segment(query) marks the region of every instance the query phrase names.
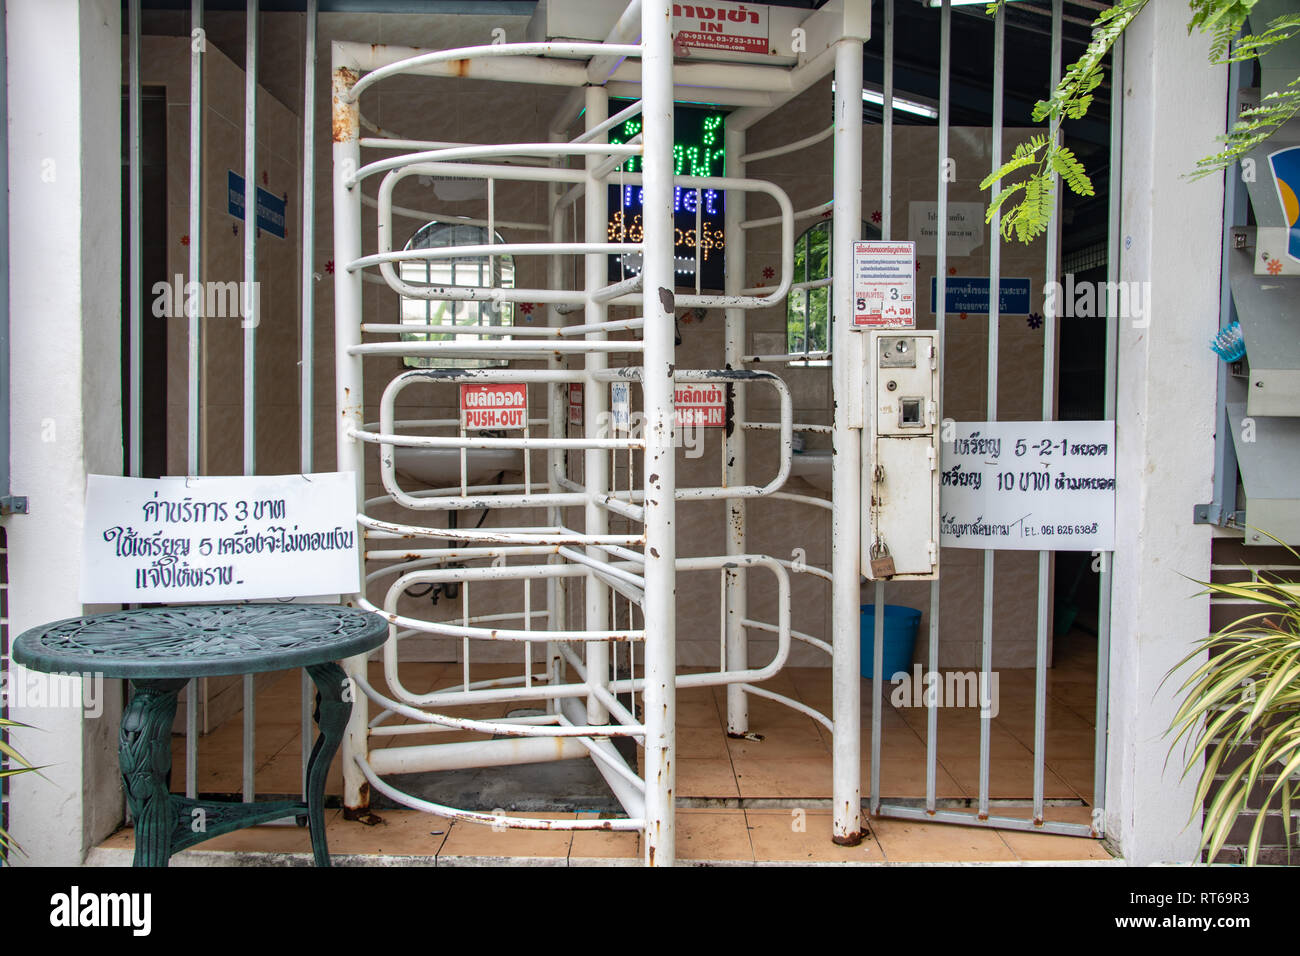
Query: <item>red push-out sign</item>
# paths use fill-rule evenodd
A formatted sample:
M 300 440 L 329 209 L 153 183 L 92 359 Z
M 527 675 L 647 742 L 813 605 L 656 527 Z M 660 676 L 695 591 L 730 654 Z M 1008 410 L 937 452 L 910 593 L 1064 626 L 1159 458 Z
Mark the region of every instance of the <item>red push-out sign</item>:
M 525 384 L 462 384 L 460 388 L 461 425 L 468 430 L 523 429 L 528 424 L 527 391 Z

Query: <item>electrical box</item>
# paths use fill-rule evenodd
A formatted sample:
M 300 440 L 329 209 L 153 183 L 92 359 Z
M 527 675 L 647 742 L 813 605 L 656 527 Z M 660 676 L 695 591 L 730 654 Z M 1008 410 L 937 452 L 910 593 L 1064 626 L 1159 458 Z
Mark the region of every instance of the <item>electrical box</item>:
M 940 384 L 939 340 L 937 331 L 870 331 L 864 373 L 865 394 L 862 490 L 862 574 L 872 580 L 915 580 L 937 578 L 939 561 L 939 406 Z

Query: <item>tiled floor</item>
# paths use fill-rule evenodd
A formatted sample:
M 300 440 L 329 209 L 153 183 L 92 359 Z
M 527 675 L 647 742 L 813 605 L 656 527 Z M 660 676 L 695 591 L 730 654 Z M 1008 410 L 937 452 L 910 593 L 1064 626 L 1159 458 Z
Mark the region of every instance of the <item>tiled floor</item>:
M 751 731 L 760 739 L 731 739 L 724 733 L 725 688 L 700 688 L 678 692 L 679 858 L 699 862 L 996 862 L 1110 859 L 1100 843 L 1091 839 L 887 819 L 871 820 L 872 836 L 857 848 L 838 848 L 830 842 L 831 735 L 818 722 L 774 702 L 750 697 Z M 573 865 L 640 859 L 639 837 L 629 833 L 506 830 L 450 821 L 413 811 L 383 811 L 381 825 L 365 826 L 333 814 L 328 828 L 332 852 L 417 857 L 443 865 L 515 860 Z M 1060 645 L 1057 663 L 1048 673 L 1045 790 L 1048 820 L 1086 823 L 1091 813 L 1095 670 L 1086 639 Z M 1000 672 L 1000 697 L 991 732 L 990 793 L 1000 816 L 1025 816 L 1033 782 L 1034 682 L 1032 670 Z M 259 793 L 293 793 L 301 774 L 299 679 L 295 671 L 268 688 L 258 698 L 257 786 Z M 974 706 L 938 710 L 936 794 L 944 806 L 964 810 L 979 793 L 979 710 Z M 927 709 L 894 706 L 887 701 L 883 712 L 882 797 L 913 802 L 925 796 Z M 237 793 L 240 785 L 241 731 L 237 718 L 200 741 L 198 789 L 205 793 Z M 202 852 L 303 853 L 310 849 L 306 832 L 292 828 L 262 826 L 202 843 Z M 830 713 L 830 671 L 822 668 L 789 668 L 763 686 Z M 403 672 L 408 686 L 421 690 L 457 681 L 457 665 L 415 664 Z M 870 773 L 870 684 L 863 681 L 863 772 L 865 793 Z M 184 789 L 183 740 L 175 737 L 173 788 Z M 341 777 L 336 760 L 326 792 L 341 793 Z M 129 846 L 130 830 L 105 843 L 105 848 Z M 456 710 L 466 716 L 491 716 L 491 707 Z M 432 735 L 402 736 L 402 743 L 431 743 Z M 470 739 L 472 735 L 437 734 L 437 740 Z M 474 677 L 494 676 L 486 668 L 476 668 Z

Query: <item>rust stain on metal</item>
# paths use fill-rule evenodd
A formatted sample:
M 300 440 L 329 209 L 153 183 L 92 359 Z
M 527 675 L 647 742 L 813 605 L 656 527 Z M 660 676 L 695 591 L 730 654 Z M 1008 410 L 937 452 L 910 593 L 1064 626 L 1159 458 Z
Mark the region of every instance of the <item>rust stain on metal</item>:
M 332 123 L 332 141 L 338 143 L 347 142 L 356 138 L 359 124 L 359 105 L 346 99 L 347 94 L 359 79 L 358 71 L 345 67 L 339 67 L 334 73 Z
M 453 66 L 456 76 L 463 78 L 469 76 L 471 61 L 467 58 L 455 60 Z
M 675 311 L 675 296 L 673 291 L 664 287 L 660 287 L 658 291 L 659 299 L 664 312 L 670 315 Z

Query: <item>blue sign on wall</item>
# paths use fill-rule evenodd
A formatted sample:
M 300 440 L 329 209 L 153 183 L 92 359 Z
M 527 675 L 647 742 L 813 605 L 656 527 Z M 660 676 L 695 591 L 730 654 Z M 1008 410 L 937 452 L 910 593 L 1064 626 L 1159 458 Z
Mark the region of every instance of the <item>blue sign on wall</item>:
M 281 239 L 285 239 L 286 209 L 286 201 L 259 187 L 255 190 L 257 204 L 256 217 L 257 227 L 263 231 Z M 245 186 L 243 177 L 228 169 L 228 210 L 230 215 L 240 220 L 244 219 Z
M 946 281 L 946 313 L 988 314 L 990 278 L 949 276 Z M 1004 278 L 1000 279 L 999 312 L 1004 315 L 1028 315 L 1031 311 L 1031 280 L 1027 278 Z M 937 277 L 932 277 L 930 285 L 930 311 L 934 314 L 937 298 Z

